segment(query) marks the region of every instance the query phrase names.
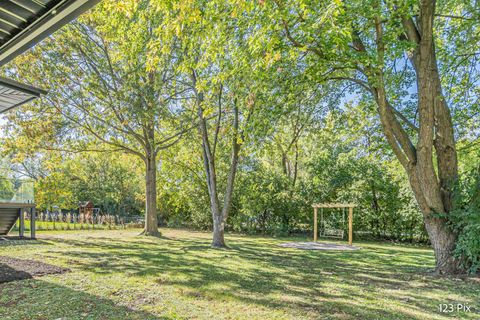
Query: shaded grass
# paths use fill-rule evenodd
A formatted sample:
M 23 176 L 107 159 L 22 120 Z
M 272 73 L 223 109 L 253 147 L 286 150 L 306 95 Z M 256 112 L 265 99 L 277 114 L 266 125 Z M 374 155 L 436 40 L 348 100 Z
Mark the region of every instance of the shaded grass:
M 0 246 L 0 254 L 39 260 L 70 268 L 72 272 L 58 276 L 48 276 L 32 280 L 0 285 L 0 319 L 42 319 L 41 315 L 48 315 L 44 319 L 147 319 L 151 318 L 178 319 L 186 318 L 215 319 L 436 319 L 460 318 L 471 319 L 479 318 L 480 282 L 476 279 L 437 278 L 427 273 L 435 266 L 431 249 L 370 242 L 357 243 L 362 249 L 358 251 L 309 251 L 278 247 L 279 243 L 293 240 L 228 235 L 229 250 L 215 250 L 210 248 L 210 235 L 205 233 L 166 229 L 160 239 L 137 236 L 139 230 L 54 233 L 46 233 L 39 242 L 30 242 L 13 246 Z M 449 315 L 438 313 L 439 303 L 468 303 L 472 312 Z M 94 301 L 95 307 L 84 309 Z

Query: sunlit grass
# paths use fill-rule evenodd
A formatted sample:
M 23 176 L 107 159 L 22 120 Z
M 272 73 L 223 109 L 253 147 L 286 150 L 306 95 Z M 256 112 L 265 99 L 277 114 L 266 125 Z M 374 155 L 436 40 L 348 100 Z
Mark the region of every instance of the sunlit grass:
M 278 247 L 279 243 L 293 240 L 228 235 L 229 250 L 214 250 L 209 247 L 210 235 L 205 233 L 166 229 L 160 239 L 137 236 L 140 230 L 48 232 L 41 235 L 39 241 L 0 246 L 0 254 L 39 260 L 70 268 L 72 272 L 0 285 L 0 319 L 175 319 L 191 318 L 204 319 L 440 319 L 457 318 L 474 319 L 479 317 L 480 282 L 476 279 L 449 279 L 433 277 L 428 273 L 434 266 L 433 254 L 428 248 L 379 243 L 358 243 L 362 250 L 341 252 L 329 251 L 308 251 Z M 437 311 L 439 303 L 468 303 L 472 308 L 470 313 L 441 314 Z

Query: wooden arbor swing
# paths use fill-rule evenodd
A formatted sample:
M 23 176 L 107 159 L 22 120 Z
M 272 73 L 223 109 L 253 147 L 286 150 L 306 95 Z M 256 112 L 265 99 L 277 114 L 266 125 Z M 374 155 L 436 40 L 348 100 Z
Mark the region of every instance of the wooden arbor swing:
M 337 209 L 341 209 L 346 210 L 348 207 L 348 242 L 351 247 L 353 240 L 353 208 L 357 206 L 353 204 L 331 203 L 325 203 L 323 204 L 315 204 L 311 206 L 314 208 L 314 242 L 316 242 L 318 238 L 318 209 L 321 209 L 322 220 L 322 224 L 324 223 L 323 216 L 323 208 Z M 343 238 L 343 230 L 341 233 L 341 238 Z

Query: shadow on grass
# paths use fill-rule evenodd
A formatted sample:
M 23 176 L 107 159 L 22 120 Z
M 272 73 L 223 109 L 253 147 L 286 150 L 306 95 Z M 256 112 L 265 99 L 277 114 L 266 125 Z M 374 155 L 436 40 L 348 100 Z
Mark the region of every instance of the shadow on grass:
M 121 306 L 107 299 L 40 280 L 32 279 L 19 281 L 2 284 L 0 284 L 0 318 L 5 320 L 28 319 L 67 319 L 71 320 L 82 319 L 136 319 L 140 320 L 157 319 L 174 319 L 175 317 L 165 317 L 159 318 L 149 313 L 132 309 L 126 306 Z
M 4 247 L 15 246 L 22 246 L 41 245 L 50 245 L 52 244 L 46 241 L 35 239 L 22 239 L 18 237 L 5 236 L 3 240 L 0 239 L 0 248 Z
M 10 266 L 6 265 L 7 264 L 0 263 L 0 284 L 7 282 L 15 281 L 20 280 L 32 278 L 31 274 L 25 271 L 15 269 Z
M 63 243 L 72 246 L 72 250 L 55 252 L 56 257 L 61 256 L 72 264 L 72 268 L 76 268 L 101 275 L 120 274 L 127 276 L 152 277 L 158 284 L 183 288 L 186 294 L 198 299 L 208 300 L 230 298 L 271 308 L 292 309 L 305 313 L 324 314 L 331 318 L 346 316 L 367 319 L 375 318 L 410 319 L 413 311 L 424 316 L 434 312 L 437 304 L 446 303 L 440 298 L 425 298 L 411 285 L 411 281 L 417 281 L 422 290 L 443 290 L 458 294 L 462 292 L 452 290 L 456 285 L 448 286 L 440 280 L 426 277 L 425 273 L 433 266 L 432 254 L 429 250 L 400 248 L 392 246 L 368 246 L 358 251 L 339 252 L 331 251 L 311 251 L 281 248 L 276 246 L 274 240 L 257 238 L 251 239 L 238 237 L 228 240 L 231 250 L 215 250 L 210 248 L 208 239 L 202 237 L 150 239 L 131 238 L 125 239 L 96 237 L 91 239 L 62 239 Z M 364 302 L 377 299 L 405 305 L 396 309 L 386 305 Z M 464 291 L 464 295 L 474 300 L 473 293 Z

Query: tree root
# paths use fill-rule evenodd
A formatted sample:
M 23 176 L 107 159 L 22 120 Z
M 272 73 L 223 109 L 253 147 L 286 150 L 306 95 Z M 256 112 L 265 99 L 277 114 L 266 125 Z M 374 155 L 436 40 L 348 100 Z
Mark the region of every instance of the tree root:
M 156 237 L 158 238 L 162 236 L 161 232 L 159 231 L 146 231 L 145 229 L 138 235 L 145 236 Z

